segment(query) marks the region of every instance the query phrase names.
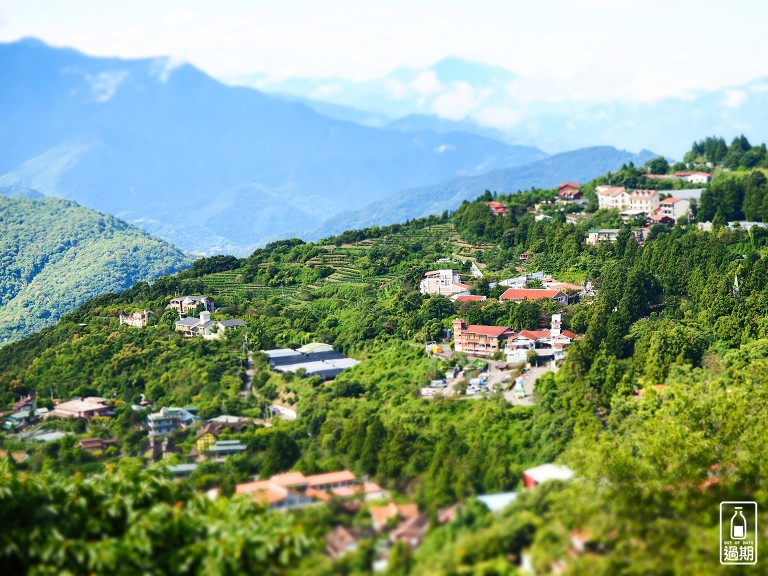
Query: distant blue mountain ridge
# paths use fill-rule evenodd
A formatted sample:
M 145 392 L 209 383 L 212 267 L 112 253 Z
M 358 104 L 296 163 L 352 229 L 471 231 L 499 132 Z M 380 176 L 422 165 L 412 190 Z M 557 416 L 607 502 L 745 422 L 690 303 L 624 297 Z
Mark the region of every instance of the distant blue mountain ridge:
M 331 116 L 344 113 L 342 106 L 368 113 L 359 118 L 378 119 L 379 125 L 387 125 L 386 117 L 397 130 L 436 130 L 457 129 L 496 138 L 509 143 L 534 145 L 550 152 L 559 152 L 606 143 L 632 151 L 645 147 L 673 157 L 681 157 L 694 141 L 715 133 L 730 139 L 743 133 L 752 141 L 761 142 L 768 139 L 768 78 L 759 78 L 743 84 L 718 89 L 691 91 L 681 97 L 666 97 L 651 101 L 603 101 L 599 85 L 595 87 L 594 99 L 590 101 L 563 96 L 545 101 L 532 100 L 523 95 L 525 79 L 505 68 L 454 58 L 447 58 L 424 68 L 401 68 L 381 77 L 362 81 L 352 81 L 335 78 L 293 78 L 275 80 L 263 74 L 251 74 L 227 79 L 235 84 L 258 85 L 262 90 L 302 97 L 307 105 L 315 108 L 332 104 L 338 107 L 326 111 Z
M 321 238 L 350 229 L 358 229 L 376 225 L 386 225 L 456 209 L 465 200 L 472 200 L 486 190 L 507 194 L 535 188 L 553 188 L 561 183 L 569 181 L 586 182 L 631 162 L 639 166 L 658 155 L 646 149 L 635 154 L 607 146 L 586 148 L 550 156 L 523 166 L 493 171 L 483 175 L 457 178 L 435 185 L 407 190 L 370 204 L 363 209 L 344 212 L 332 218 L 310 234 L 309 238 Z
M 165 58 L 134 60 L 89 57 L 71 49 L 52 48 L 35 39 L 0 45 L 0 186 L 25 187 L 75 200 L 90 207 L 119 216 L 165 238 L 188 250 L 209 252 L 219 250 L 242 253 L 271 237 L 302 234 L 343 210 L 358 208 L 402 189 L 430 184 L 450 178 L 527 163 L 547 156 L 537 148 L 511 145 L 473 134 L 424 132 L 409 134 L 330 119 L 299 103 L 269 96 L 252 89 L 224 85 L 189 64 L 174 66 Z
M 90 57 L 72 49 L 51 47 L 35 39 L 0 45 L 0 187 L 11 191 L 37 190 L 48 196 L 61 196 L 126 220 L 191 252 L 246 254 L 268 241 L 288 237 L 313 237 L 325 230 L 347 229 L 362 221 L 390 222 L 457 206 L 460 198 L 477 196 L 497 177 L 497 190 L 507 192 L 581 178 L 580 166 L 594 167 L 590 177 L 618 167 L 633 155 L 610 148 L 593 148 L 580 152 L 580 163 L 568 163 L 568 156 L 549 157 L 538 148 L 501 142 L 493 130 L 476 135 L 473 124 L 415 116 L 392 122 L 380 116 L 368 126 L 357 123 L 362 112 L 327 105 L 328 113 L 358 115 L 343 121 L 320 113 L 297 98 L 266 94 L 251 88 L 225 85 L 189 64 L 177 65 L 166 58 L 132 60 Z M 447 82 L 453 74 L 481 83 L 504 72 L 493 67 L 461 69 L 458 62 L 436 71 L 439 82 Z M 421 89 L 428 90 L 432 77 L 421 77 Z M 403 82 L 412 77 L 412 71 L 401 71 Z

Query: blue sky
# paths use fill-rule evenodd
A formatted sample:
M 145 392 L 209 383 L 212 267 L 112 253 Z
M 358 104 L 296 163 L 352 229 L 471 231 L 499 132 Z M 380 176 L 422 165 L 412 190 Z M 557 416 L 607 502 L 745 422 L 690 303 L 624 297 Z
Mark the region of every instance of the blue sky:
M 211 74 L 222 78 L 263 71 L 274 77 L 336 77 L 354 80 L 378 78 L 399 67 L 424 68 L 449 55 L 502 66 L 519 74 L 525 79 L 518 87 L 522 99 L 638 100 L 649 101 L 667 96 L 684 96 L 692 91 L 729 86 L 768 76 L 768 37 L 763 30 L 768 17 L 768 3 L 751 0 L 732 0 L 727 3 L 704 0 L 648 0 L 628 2 L 620 0 L 439 0 L 368 2 L 341 0 L 275 2 L 235 0 L 203 1 L 132 0 L 126 3 L 103 0 L 0 0 L 0 42 L 32 35 L 54 45 L 75 47 L 89 54 L 131 57 L 166 55 L 191 62 Z

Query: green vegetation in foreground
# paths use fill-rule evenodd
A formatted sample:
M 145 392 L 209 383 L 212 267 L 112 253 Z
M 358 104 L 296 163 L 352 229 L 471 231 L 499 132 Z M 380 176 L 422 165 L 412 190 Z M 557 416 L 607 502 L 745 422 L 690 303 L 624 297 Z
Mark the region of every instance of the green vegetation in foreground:
M 18 339 L 57 322 L 60 317 L 90 299 L 103 293 L 124 290 L 138 281 L 144 281 L 179 270 L 189 264 L 189 259 L 172 245 L 118 219 L 58 198 L 39 198 L 9 197 L 0 195 L 0 328 L 0 344 Z
M 296 406 L 300 418 L 249 429 L 239 436 L 249 451 L 220 465 L 206 463 L 187 480 L 171 486 L 184 497 L 140 489 L 67 439 L 37 448 L 3 436 L 3 450 L 30 450 L 23 464 L 6 463 L 0 475 L 0 495 L 31 510 L 67 500 L 60 490 L 74 472 L 97 479 L 73 484 L 69 491 L 87 488 L 106 502 L 118 483 L 126 495 L 158 493 L 154 500 L 133 499 L 120 514 L 141 519 L 139 526 L 157 537 L 145 550 L 177 540 L 182 551 L 196 528 L 195 568 L 224 553 L 219 573 L 247 573 L 241 560 L 248 535 L 233 542 L 243 513 L 270 523 L 279 521 L 226 497 L 199 510 L 190 491 L 219 486 L 225 496 L 243 479 L 294 469 L 308 474 L 347 467 L 414 501 L 433 519 L 447 504 L 464 502 L 454 521 L 432 528 L 419 550 L 393 546 L 387 574 L 515 574 L 524 552 L 541 574 L 563 564 L 571 574 L 725 574 L 734 571 L 718 564 L 718 503 L 723 500 L 756 500 L 761 511 L 768 506 L 765 428 L 768 375 L 768 235 L 760 228 L 702 232 L 682 221 L 673 228 L 655 227 L 644 245 L 635 244 L 626 226 L 614 244 L 585 245 L 589 228 L 622 226 L 613 211 L 588 212 L 574 226 L 553 206 L 553 220 L 536 222 L 528 209 L 555 191 L 496 197 L 512 208 L 510 217 L 493 218 L 487 209 L 490 193 L 450 214 L 393 228 L 350 232 L 319 244 L 278 242 L 244 260 L 222 257 L 200 260 L 188 271 L 90 301 L 54 326 L 0 350 L 0 388 L 4 405 L 33 389 L 41 396 L 115 395 L 113 419 L 95 421 L 85 433 L 84 423 L 58 424 L 80 434 L 117 437 L 124 453 L 136 455 L 143 434 L 136 427 L 143 416 L 128 407 L 143 394 L 158 405 L 195 405 L 204 418 L 224 412 L 256 416 L 274 399 Z M 437 339 L 457 314 L 472 321 L 532 329 L 554 311 L 551 302 L 499 303 L 487 282 L 522 273 L 541 269 L 569 282 L 590 278 L 598 286 L 598 297 L 563 308 L 565 326 L 578 334 L 561 369 L 538 380 L 534 407 L 511 406 L 498 395 L 484 399 L 418 398 L 418 388 L 448 365 L 423 356 L 423 341 Z M 15 551 L 13 539 L 4 539 L 0 557 L 14 567 L 100 572 L 133 545 L 120 520 L 113 532 L 74 531 L 87 522 L 64 514 L 45 517 L 59 531 L 31 530 L 34 517 L 11 512 L 14 532 L 36 535 L 31 550 Z M 322 554 L 322 536 L 338 524 L 362 528 L 371 525 L 365 512 L 351 512 L 335 502 L 284 516 L 286 535 L 258 540 L 286 554 L 284 564 L 270 564 L 273 573 L 370 575 L 374 544 L 365 540 L 354 553 L 333 562 Z M 272 373 L 256 353 L 255 397 L 238 398 L 244 335 L 255 350 L 322 340 L 363 361 L 331 382 Z M 174 293 L 200 293 L 227 277 L 236 279 L 216 293 L 221 315 L 245 318 L 248 327 L 220 341 L 186 340 L 172 331 L 173 314 L 162 311 Z M 492 298 L 460 307 L 442 297 L 419 295 L 416 281 L 441 258 L 474 259 L 487 275 L 472 288 Z M 474 494 L 520 489 L 520 473 L 525 467 L 557 459 L 576 470 L 573 482 L 541 485 L 495 517 L 474 501 Z M 153 325 L 142 331 L 118 325 L 118 310 L 156 310 Z M 359 281 L 328 281 L 342 266 L 320 258 L 338 249 L 349 258 L 344 266 L 360 271 Z M 224 549 L 201 526 L 210 517 L 229 518 Z M 143 570 L 160 574 L 174 553 L 168 545 Z M 571 536 L 576 531 L 594 543 L 585 554 L 573 554 Z M 108 550 L 107 556 L 45 552 L 71 549 Z M 638 178 L 637 169 L 629 165 L 611 178 Z M 189 449 L 194 434 L 186 431 L 172 439 Z M 86 516 L 98 530 L 104 516 L 94 511 Z M 140 473 L 141 482 L 161 482 L 155 473 Z M 300 537 L 308 538 L 301 558 L 294 557 Z M 456 240 L 428 238 L 436 229 Z M 269 266 L 282 280 L 269 286 Z M 470 282 L 465 263 L 452 263 Z M 161 507 L 156 516 L 142 513 L 150 505 Z M 166 502 L 180 502 L 170 513 Z

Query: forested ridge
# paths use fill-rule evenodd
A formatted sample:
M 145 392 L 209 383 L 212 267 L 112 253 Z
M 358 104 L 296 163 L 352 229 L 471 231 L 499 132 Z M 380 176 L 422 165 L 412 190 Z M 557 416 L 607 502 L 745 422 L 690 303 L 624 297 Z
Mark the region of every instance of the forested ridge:
M 107 292 L 126 289 L 137 281 L 147 280 L 176 271 L 188 265 L 189 258 L 173 246 L 117 219 L 58 198 L 38 198 L 8 197 L 0 194 L 0 334 L 0 344 L 15 340 L 55 323 L 61 316 L 94 297 Z
M 762 228 L 732 229 L 716 224 L 709 233 L 682 219 L 674 227 L 652 226 L 648 240 L 639 245 L 614 211 L 586 211 L 572 224 L 556 203 L 539 206 L 552 220 L 534 218 L 533 207 L 555 197 L 553 189 L 511 195 L 487 193 L 452 213 L 390 227 L 353 231 L 316 243 L 278 241 L 244 259 L 221 256 L 198 261 L 188 270 L 93 299 L 52 326 L 0 350 L 0 401 L 5 407 L 32 390 L 41 399 L 96 395 L 112 398 L 113 418 L 45 424 L 75 434 L 41 447 L 0 435 L 4 451 L 28 451 L 24 462 L 3 461 L 0 486 L 9 525 L 0 538 L 0 560 L 15 570 L 110 572 L 113 568 L 161 573 L 169 567 L 199 573 L 216 557 L 227 557 L 213 573 L 369 574 L 375 549 L 369 541 L 335 562 L 323 554 L 322 537 L 336 525 L 367 528 L 369 519 L 334 502 L 276 517 L 231 494 L 236 483 L 293 469 L 307 474 L 348 468 L 415 502 L 433 519 L 424 543 L 416 551 L 393 547 L 387 574 L 517 574 L 523 552 L 541 574 L 563 566 L 572 574 L 724 574 L 740 570 L 719 565 L 718 505 L 723 500 L 756 500 L 760 510 L 768 504 L 766 477 L 768 358 L 768 232 Z M 419 398 L 418 390 L 449 365 L 424 355 L 424 342 L 439 339 L 454 318 L 521 329 L 538 328 L 556 310 L 576 337 L 561 368 L 537 381 L 534 406 L 512 406 L 498 393 L 481 399 Z M 275 399 L 296 409 L 299 419 L 250 428 L 237 435 L 249 450 L 220 464 L 205 462 L 186 480 L 172 484 L 158 471 L 142 471 L 138 460 L 144 435 L 139 426 L 147 414 L 130 408 L 143 397 L 157 406 L 195 406 L 203 419 L 223 413 L 259 417 Z M 324 341 L 362 362 L 330 381 L 271 372 L 258 350 L 300 345 L 310 341 Z M 164 308 L 173 295 L 211 293 L 220 307 L 213 318 L 243 318 L 248 325 L 221 340 L 186 339 L 172 329 L 176 314 Z M 597 295 L 567 306 L 544 301 L 500 302 L 494 281 L 540 270 L 571 283 L 593 282 Z M 462 304 L 418 293 L 418 279 L 446 259 L 485 301 Z M 521 470 L 556 459 L 574 469 L 575 480 L 521 490 Z M 520 498 L 499 515 L 491 515 L 473 495 L 518 489 Z M 121 448 L 99 459 L 77 447 L 76 437 L 85 435 L 117 439 Z M 119 325 L 118 313 L 146 309 L 156 312 L 145 330 Z M 255 350 L 254 394 L 242 398 L 244 348 Z M 756 169 L 740 166 L 730 172 L 717 172 L 707 189 L 721 202 L 720 178 L 752 178 Z M 587 232 L 594 227 L 622 228 L 615 243 L 586 244 Z M 72 517 L 56 506 L 85 497 L 99 511 Z M 62 525 L 58 532 L 34 529 L 42 516 L 17 513 L 29 508 L 46 511 L 46 525 Z M 604 179 L 637 179 L 645 186 L 641 169 L 630 166 Z M 438 512 L 457 502 L 464 504 L 452 522 L 438 524 Z M 507 203 L 512 214 L 495 218 L 487 208 L 490 199 Z M 592 546 L 585 552 L 573 552 L 572 534 L 587 534 Z M 176 432 L 172 440 L 188 450 L 195 440 L 193 431 Z M 216 486 L 225 497 L 204 504 L 198 493 Z M 482 266 L 484 277 L 475 281 L 468 272 L 470 260 Z M 137 565 L 136 549 L 152 555 L 153 562 Z M 248 526 L 264 522 L 256 545 Z M 70 474 L 94 479 L 66 485 Z M 213 534 L 225 537 L 220 550 L 212 544 Z M 597 182 L 583 186 L 589 199 Z

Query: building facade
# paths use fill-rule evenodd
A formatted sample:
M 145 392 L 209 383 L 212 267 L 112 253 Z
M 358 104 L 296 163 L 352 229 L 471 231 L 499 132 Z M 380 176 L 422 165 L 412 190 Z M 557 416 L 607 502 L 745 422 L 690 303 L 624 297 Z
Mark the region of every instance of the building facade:
M 453 320 L 454 340 L 454 349 L 458 352 L 463 352 L 473 356 L 486 357 L 490 357 L 502 348 L 502 342 L 513 335 L 514 333 L 509 327 L 500 326 L 467 325 L 464 320 L 458 318 Z

